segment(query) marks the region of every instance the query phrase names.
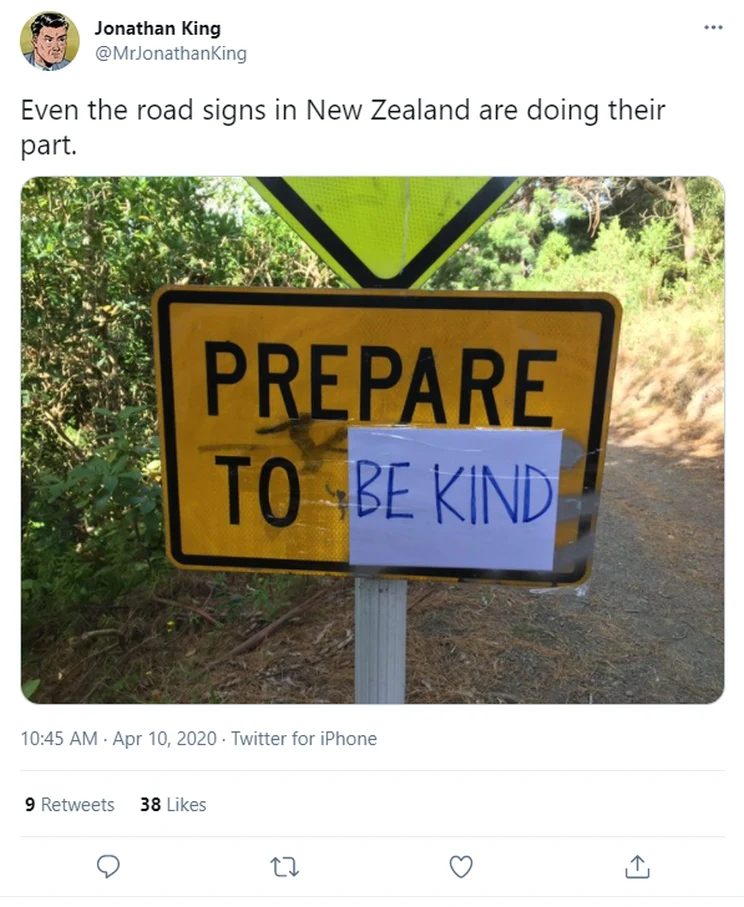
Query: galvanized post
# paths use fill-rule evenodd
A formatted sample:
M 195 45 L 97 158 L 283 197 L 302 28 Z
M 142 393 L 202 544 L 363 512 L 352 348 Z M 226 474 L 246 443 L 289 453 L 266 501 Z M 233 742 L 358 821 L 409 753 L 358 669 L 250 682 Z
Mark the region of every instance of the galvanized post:
M 406 619 L 407 603 L 407 581 L 357 577 L 355 581 L 355 695 L 357 703 L 402 704 L 405 700 Z

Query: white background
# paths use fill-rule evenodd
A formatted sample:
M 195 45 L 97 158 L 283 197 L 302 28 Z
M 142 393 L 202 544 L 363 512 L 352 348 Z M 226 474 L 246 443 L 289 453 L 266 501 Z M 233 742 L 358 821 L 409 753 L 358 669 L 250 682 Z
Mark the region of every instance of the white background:
M 255 894 L 388 895 L 743 895 L 744 811 L 741 727 L 744 708 L 744 636 L 734 556 L 727 566 L 726 693 L 710 706 L 353 707 L 237 706 L 33 706 L 19 691 L 18 387 L 19 361 L 19 193 L 25 179 L 39 174 L 331 175 L 672 174 L 716 176 L 727 191 L 727 318 L 730 463 L 742 461 L 737 416 L 742 357 L 737 354 L 742 274 L 740 104 L 741 16 L 735 4 L 597 3 L 454 4 L 389 2 L 233 4 L 213 2 L 99 4 L 77 0 L 62 7 L 81 31 L 81 49 L 73 64 L 57 74 L 36 73 L 22 60 L 17 43 L 22 23 L 41 10 L 14 2 L 5 7 L 2 56 L 4 99 L 2 256 L 6 290 L 0 362 L 5 423 L 5 599 L 0 666 L 3 770 L 0 891 L 5 895 L 241 895 Z M 667 104 L 661 122 L 611 123 L 605 114 L 598 124 L 513 122 L 418 123 L 264 122 L 227 127 L 212 123 L 21 123 L 21 100 L 86 102 L 98 98 L 136 108 L 138 102 L 265 102 L 319 98 L 347 104 L 379 97 L 408 101 L 517 103 L 521 110 L 536 99 L 604 104 L 614 99 Z M 225 744 L 209 750 L 22 748 L 22 730 L 93 730 L 110 739 L 117 730 L 143 734 L 159 729 L 214 729 L 229 741 L 231 729 L 318 732 L 324 728 L 377 735 L 378 746 L 365 749 L 240 749 Z M 210 39 L 95 39 L 99 22 L 176 21 L 187 18 L 222 24 L 222 45 L 248 48 L 248 63 L 97 63 L 93 53 L 98 43 L 209 46 Z M 298 851 L 298 835 L 383 836 L 363 841 L 339 863 L 347 868 L 333 877 L 323 858 L 335 840 L 307 837 L 306 862 L 298 879 L 271 879 L 268 859 Z M 117 813 L 84 821 L 22 811 L 25 796 L 71 796 L 81 790 L 117 801 Z M 139 796 L 202 796 L 211 803 L 208 813 L 174 821 L 137 812 Z M 20 161 L 20 139 L 68 134 L 77 154 Z M 107 881 L 94 870 L 98 854 L 125 848 L 130 855 L 118 875 Z M 638 852 L 654 867 L 651 883 L 622 880 L 623 867 Z M 455 880 L 446 864 L 451 854 L 473 853 L 476 865 L 467 879 Z M 741 530 L 731 515 L 726 542 L 736 552 Z M 733 468 L 727 482 L 728 500 L 734 500 L 742 482 Z M 136 839 L 161 834 L 228 837 Z

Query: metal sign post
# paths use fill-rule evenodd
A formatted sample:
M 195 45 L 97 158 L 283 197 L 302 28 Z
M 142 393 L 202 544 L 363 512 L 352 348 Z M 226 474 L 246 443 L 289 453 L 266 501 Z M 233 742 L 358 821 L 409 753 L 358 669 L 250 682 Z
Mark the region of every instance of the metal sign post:
M 359 577 L 355 581 L 355 702 L 363 704 L 402 704 L 405 700 L 406 631 L 407 613 L 407 580 L 402 580 Z

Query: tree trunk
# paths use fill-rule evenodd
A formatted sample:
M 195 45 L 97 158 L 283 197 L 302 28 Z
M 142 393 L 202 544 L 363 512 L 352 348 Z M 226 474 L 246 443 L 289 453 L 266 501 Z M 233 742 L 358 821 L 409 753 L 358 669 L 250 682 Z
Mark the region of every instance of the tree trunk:
M 649 178 L 638 178 L 637 182 L 650 194 L 672 204 L 683 241 L 684 260 L 688 263 L 696 257 L 696 248 L 694 240 L 694 219 L 687 195 L 684 178 L 680 177 L 671 177 L 669 190 L 659 184 L 652 182 Z
M 694 238 L 694 222 L 691 208 L 689 203 L 683 177 L 673 177 L 671 185 L 671 190 L 674 197 L 675 212 L 679 228 L 682 236 L 685 262 L 689 262 L 696 257 L 696 248 Z

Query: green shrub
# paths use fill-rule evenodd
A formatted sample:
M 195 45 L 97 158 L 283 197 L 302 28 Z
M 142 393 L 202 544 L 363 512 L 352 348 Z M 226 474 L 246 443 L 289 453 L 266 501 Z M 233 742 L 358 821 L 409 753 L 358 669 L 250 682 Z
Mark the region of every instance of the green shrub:
M 107 603 L 144 580 L 148 572 L 164 563 L 162 499 L 158 442 L 156 437 L 141 438 L 143 408 L 129 406 L 117 415 L 102 411 L 98 413 L 111 421 L 114 430 L 98 438 L 99 445 L 85 461 L 61 475 L 46 471 L 39 474 L 32 488 L 23 535 L 23 594 L 28 621 L 43 620 L 49 612 L 72 607 L 84 609 L 86 604 Z
M 670 296 L 671 280 L 680 264 L 670 249 L 674 236 L 674 224 L 668 220 L 653 220 L 634 237 L 614 219 L 599 229 L 593 248 L 583 255 L 571 255 L 567 240 L 560 233 L 554 233 L 542 247 L 531 275 L 515 280 L 514 288 L 519 290 L 588 291 L 608 292 L 614 294 L 629 312 L 642 309 Z

